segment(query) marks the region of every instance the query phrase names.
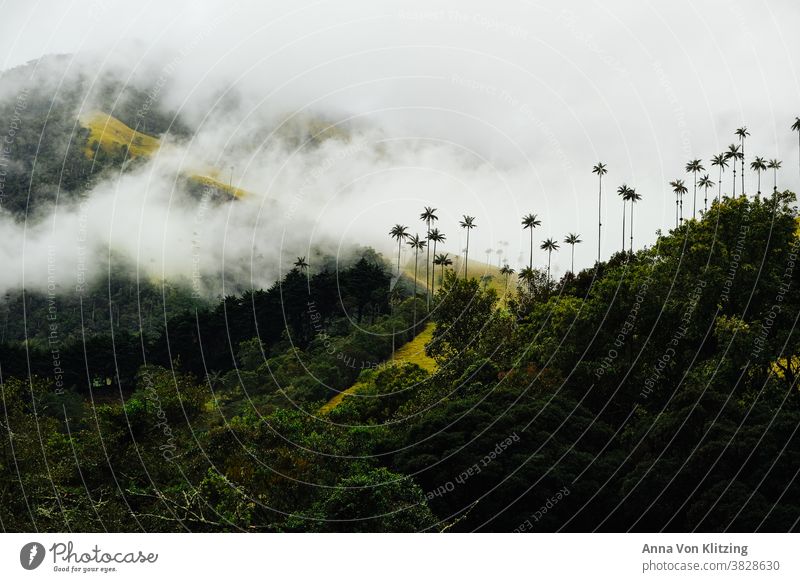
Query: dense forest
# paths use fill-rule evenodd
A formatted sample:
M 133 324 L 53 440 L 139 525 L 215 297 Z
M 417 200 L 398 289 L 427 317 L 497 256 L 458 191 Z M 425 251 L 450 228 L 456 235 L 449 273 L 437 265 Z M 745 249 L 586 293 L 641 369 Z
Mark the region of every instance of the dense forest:
M 299 261 L 275 286 L 195 305 L 175 287 L 166 310 L 162 289 L 125 291 L 131 281 L 103 282 L 93 303 L 82 297 L 61 345 L 59 379 L 42 322 L 48 303 L 32 298 L 28 341 L 10 326 L 0 353 L 3 413 L 0 417 L 0 527 L 7 531 L 740 531 L 797 530 L 800 409 L 797 272 L 798 216 L 791 191 L 771 195 L 723 197 L 695 219 L 687 219 L 648 248 L 625 252 L 555 282 L 541 273 L 503 291 L 444 266 L 431 301 L 409 276 L 392 277 L 393 267 L 371 251 L 338 270 Z M 433 324 L 426 351 L 436 364 L 431 370 L 408 362 L 392 362 L 393 351 Z M 24 301 L 6 301 L 7 322 L 20 322 Z M 330 408 L 323 405 L 356 382 L 359 389 Z M 145 298 L 141 321 L 136 296 Z

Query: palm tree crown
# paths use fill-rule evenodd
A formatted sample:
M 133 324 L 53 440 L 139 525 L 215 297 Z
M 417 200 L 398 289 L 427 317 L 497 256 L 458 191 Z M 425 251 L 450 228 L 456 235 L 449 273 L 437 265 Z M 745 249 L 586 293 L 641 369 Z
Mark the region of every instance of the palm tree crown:
M 683 220 L 682 213 L 679 220 L 679 205 L 682 209 L 682 199 L 683 195 L 687 193 L 687 189 L 682 179 L 677 179 L 669 183 L 676 195 L 676 229 L 679 225 L 679 221 L 681 224 Z
M 708 174 L 705 175 L 697 182 L 700 187 L 704 188 L 704 212 L 707 212 L 707 191 L 709 187 L 713 187 L 715 184 L 710 178 Z
M 740 146 L 735 144 L 729 145 L 728 150 L 725 154 L 726 158 L 733 160 L 733 183 L 732 196 L 735 196 L 736 174 L 736 161 L 739 159 L 743 159 L 743 155 L 740 150 Z
M 464 278 L 467 279 L 468 269 L 469 236 L 470 231 L 477 226 L 474 221 L 475 221 L 475 217 L 466 215 L 463 215 L 463 219 L 459 223 L 459 225 L 467 230 L 467 242 L 465 251 Z
M 571 245 L 571 272 L 575 273 L 574 272 L 574 255 L 575 245 L 584 242 L 580 239 L 580 235 L 573 233 L 569 233 L 564 240 L 565 243 Z
M 533 230 L 537 227 L 541 225 L 541 221 L 538 218 L 536 214 L 528 214 L 523 216 L 521 224 L 523 225 L 523 230 L 528 229 L 530 230 L 530 250 L 529 267 L 533 268 L 532 267 L 533 243 Z
M 758 183 L 757 192 L 760 196 L 760 186 L 761 172 L 767 169 L 766 159 L 757 156 L 751 163 L 750 166 L 751 170 L 757 171 Z
M 294 266 L 299 269 L 302 270 L 306 269 L 309 265 L 306 261 L 306 257 L 304 256 L 302 257 L 297 257 L 297 259 L 294 263 Z
M 550 259 L 552 251 L 557 251 L 560 247 L 556 241 L 552 238 L 548 238 L 541 242 L 540 249 L 548 251 L 548 272 L 547 270 L 548 283 L 550 279 L 550 266 L 551 262 Z
M 711 161 L 711 165 L 719 167 L 718 191 L 718 195 L 717 199 L 719 203 L 721 195 L 722 177 L 723 173 L 728 164 L 728 159 L 725 154 L 726 153 L 722 153 L 714 156 Z
M 400 275 L 400 257 L 401 245 L 404 240 L 410 236 L 407 231 L 409 227 L 398 224 L 396 224 L 389 232 L 390 236 L 395 239 L 398 243 L 398 251 L 397 274 L 398 278 Z

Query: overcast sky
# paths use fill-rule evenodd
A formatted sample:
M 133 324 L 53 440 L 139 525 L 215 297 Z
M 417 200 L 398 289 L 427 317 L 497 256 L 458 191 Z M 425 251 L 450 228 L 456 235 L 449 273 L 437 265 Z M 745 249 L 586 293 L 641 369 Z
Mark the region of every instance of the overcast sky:
M 784 160 L 779 187 L 798 188 L 798 140 L 789 127 L 800 111 L 800 83 L 798 79 L 800 4 L 796 0 L 673 2 L 621 1 L 587 2 L 389 2 L 103 1 L 86 2 L 19 0 L 0 3 L 0 67 L 9 68 L 45 54 L 89 52 L 140 75 L 173 61 L 167 104 L 195 117 L 228 87 L 242 93 L 246 108 L 320 113 L 335 121 L 353 117 L 356 122 L 380 128 L 385 139 L 412 144 L 429 154 L 403 159 L 403 166 L 369 179 L 369 197 L 347 198 L 346 187 L 311 217 L 340 225 L 342 243 L 358 236 L 377 245 L 395 221 L 421 228 L 417 217 L 424 203 L 440 208 L 440 227 L 451 235 L 451 251 L 458 252 L 456 219 L 463 213 L 478 216 L 471 240 L 477 255 L 508 240 L 507 256 L 515 267 L 526 239 L 518 224 L 523 213 L 537 212 L 544 221 L 536 235 L 563 238 L 568 231 L 579 232 L 585 241 L 576 252 L 578 266 L 589 266 L 595 253 L 597 182 L 590 169 L 599 159 L 608 164 L 604 256 L 620 247 L 621 204 L 612 190 L 625 181 L 644 196 L 636 215 L 636 245 L 653 243 L 656 229 L 674 224 L 674 199 L 667 182 L 685 176 L 684 165 L 694 156 L 707 161 L 734 141 L 734 129 L 745 124 L 750 130 L 745 153 Z M 556 271 L 568 268 L 568 252 L 562 251 Z M 772 176 L 763 176 L 762 191 L 771 190 Z M 748 191 L 755 192 L 755 175 L 747 174 Z M 722 190 L 730 191 L 730 170 Z M 457 163 L 442 158 L 447 151 Z

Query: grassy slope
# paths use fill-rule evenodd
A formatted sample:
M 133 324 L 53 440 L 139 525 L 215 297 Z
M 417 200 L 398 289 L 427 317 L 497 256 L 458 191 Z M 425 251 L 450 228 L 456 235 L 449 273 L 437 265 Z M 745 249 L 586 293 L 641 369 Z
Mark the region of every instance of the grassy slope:
M 94 154 L 93 143 L 97 142 L 102 150 L 109 151 L 117 150 L 122 146 L 128 146 L 130 155 L 135 157 L 151 155 L 159 149 L 160 145 L 159 139 L 134 130 L 112 116 L 99 111 L 94 111 L 81 117 L 80 121 L 83 126 L 90 130 L 90 134 L 85 150 L 86 155 L 91 158 Z
M 413 363 L 418 365 L 429 372 L 435 371 L 436 365 L 434 360 L 425 354 L 425 345 L 431 341 L 434 329 L 434 323 L 429 323 L 413 340 L 405 344 L 394 353 L 394 363 Z M 363 383 L 357 382 L 352 386 L 337 394 L 319 410 L 320 414 L 326 414 L 338 405 L 345 397 L 358 391 L 363 387 Z
M 91 132 L 84 150 L 88 158 L 93 157 L 95 152 L 92 145 L 96 141 L 104 151 L 112 152 L 117 151 L 124 146 L 128 146 L 130 156 L 135 157 L 151 156 L 162 146 L 159 139 L 134 130 L 116 118 L 100 111 L 94 111 L 80 117 L 80 123 Z M 189 179 L 203 186 L 207 186 L 229 194 L 240 199 L 248 193 L 244 190 L 233 187 L 216 179 L 213 172 L 208 173 L 212 175 L 191 175 Z
M 233 187 L 210 176 L 204 175 L 192 175 L 189 179 L 203 186 L 208 186 L 216 190 L 225 192 L 233 197 L 240 198 L 244 197 L 247 193 L 246 191 L 236 187 Z

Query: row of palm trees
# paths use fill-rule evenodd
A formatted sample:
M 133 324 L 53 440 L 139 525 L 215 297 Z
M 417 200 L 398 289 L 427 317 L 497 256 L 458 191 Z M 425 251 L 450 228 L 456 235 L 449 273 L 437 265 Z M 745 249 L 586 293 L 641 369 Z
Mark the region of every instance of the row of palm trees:
M 732 196 L 736 196 L 736 184 L 737 164 L 740 168 L 741 195 L 746 192 L 745 149 L 746 139 L 751 135 L 746 127 L 740 127 L 733 132 L 739 143 L 732 143 L 726 151 L 713 156 L 710 160 L 710 166 L 718 168 L 718 182 L 713 182 L 700 159 L 689 160 L 684 170 L 692 176 L 692 218 L 696 219 L 698 186 L 703 192 L 703 213 L 708 211 L 708 190 L 717 185 L 717 202 L 721 198 L 723 174 L 730 164 L 733 170 Z M 425 238 L 421 238 L 418 234 L 411 236 L 407 226 L 396 224 L 390 231 L 390 235 L 398 243 L 397 273 L 400 277 L 401 248 L 404 242 L 414 249 L 415 259 L 414 283 L 416 296 L 419 253 L 427 248 L 425 269 L 428 304 L 434 289 L 434 273 L 436 265 L 441 267 L 443 277 L 445 268 L 452 265 L 453 261 L 447 253 L 437 254 L 436 245 L 446 241 L 446 236 L 433 226 L 438 220 L 435 208 L 425 207 L 420 217 L 426 228 Z M 634 208 L 643 197 L 635 189 L 624 183 L 616 189 L 623 202 L 622 223 L 622 252 L 626 250 L 626 230 L 628 218 L 628 202 L 630 207 L 628 250 L 632 254 L 634 242 Z M 534 230 L 542 224 L 536 213 L 522 216 L 522 229 L 530 232 L 530 251 L 528 265 L 520 271 L 519 278 L 531 284 L 536 276 L 533 268 Z M 773 170 L 773 192 L 777 192 L 777 172 L 781 167 L 782 161 L 757 156 L 749 163 L 750 169 L 757 174 L 757 193 L 761 195 L 761 173 L 769 170 Z M 609 172 L 606 164 L 599 162 L 591 170 L 598 178 L 598 216 L 597 261 L 601 260 L 602 233 L 603 179 Z M 669 183 L 676 198 L 675 224 L 677 228 L 684 223 L 683 202 L 688 190 L 684 180 L 679 178 Z M 464 215 L 458 225 L 466 231 L 466 247 L 464 251 L 464 279 L 468 277 L 468 264 L 470 231 L 477 227 L 475 216 Z M 550 277 L 552 252 L 560 250 L 559 244 L 551 237 L 541 242 L 539 248 L 548 252 L 547 281 Z M 569 233 L 563 242 L 572 246 L 571 272 L 574 272 L 574 255 L 575 245 L 583 242 L 578 234 Z M 508 279 L 516 272 L 506 262 L 500 270 L 508 286 Z M 800 149 L 800 117 L 796 117 L 791 129 L 798 132 L 798 144 Z M 431 256 L 430 242 L 433 246 L 433 262 Z M 487 250 L 487 261 L 491 251 Z
M 417 278 L 419 271 L 419 257 L 422 250 L 427 250 L 425 271 L 426 275 L 426 292 L 428 303 L 435 290 L 435 267 L 440 266 L 443 281 L 445 268 L 453 265 L 453 261 L 448 253 L 436 253 L 437 244 L 446 242 L 446 235 L 437 228 L 431 228 L 431 224 L 438 220 L 435 208 L 425 207 L 420 216 L 426 227 L 426 234 L 424 239 L 417 234 L 411 235 L 407 225 L 395 224 L 388 233 L 398 243 L 397 265 L 397 278 L 401 273 L 401 250 L 404 242 L 414 250 L 414 296 L 416 296 L 418 287 Z M 530 256 L 528 266 L 520 272 L 520 279 L 532 286 L 535 276 L 533 265 L 533 253 L 534 249 L 533 232 L 536 227 L 540 226 L 541 222 L 535 214 L 529 214 L 522 217 L 523 230 L 530 230 Z M 468 264 L 470 231 L 477 227 L 476 218 L 465 214 L 459 222 L 459 226 L 466 230 L 466 246 L 464 250 L 464 279 L 468 278 Z M 548 252 L 547 279 L 550 280 L 552 252 L 560 250 L 559 243 L 550 237 L 541 242 L 540 249 Z M 571 271 L 574 271 L 574 255 L 575 245 L 583 242 L 579 234 L 569 233 L 563 241 L 571 246 Z M 500 272 L 505 278 L 507 287 L 509 278 L 515 271 L 506 263 L 500 268 Z M 636 200 L 641 198 L 632 190 L 633 196 L 629 199 Z M 430 260 L 431 252 L 431 242 L 433 246 L 433 261 Z M 487 257 L 492 252 L 488 250 Z

